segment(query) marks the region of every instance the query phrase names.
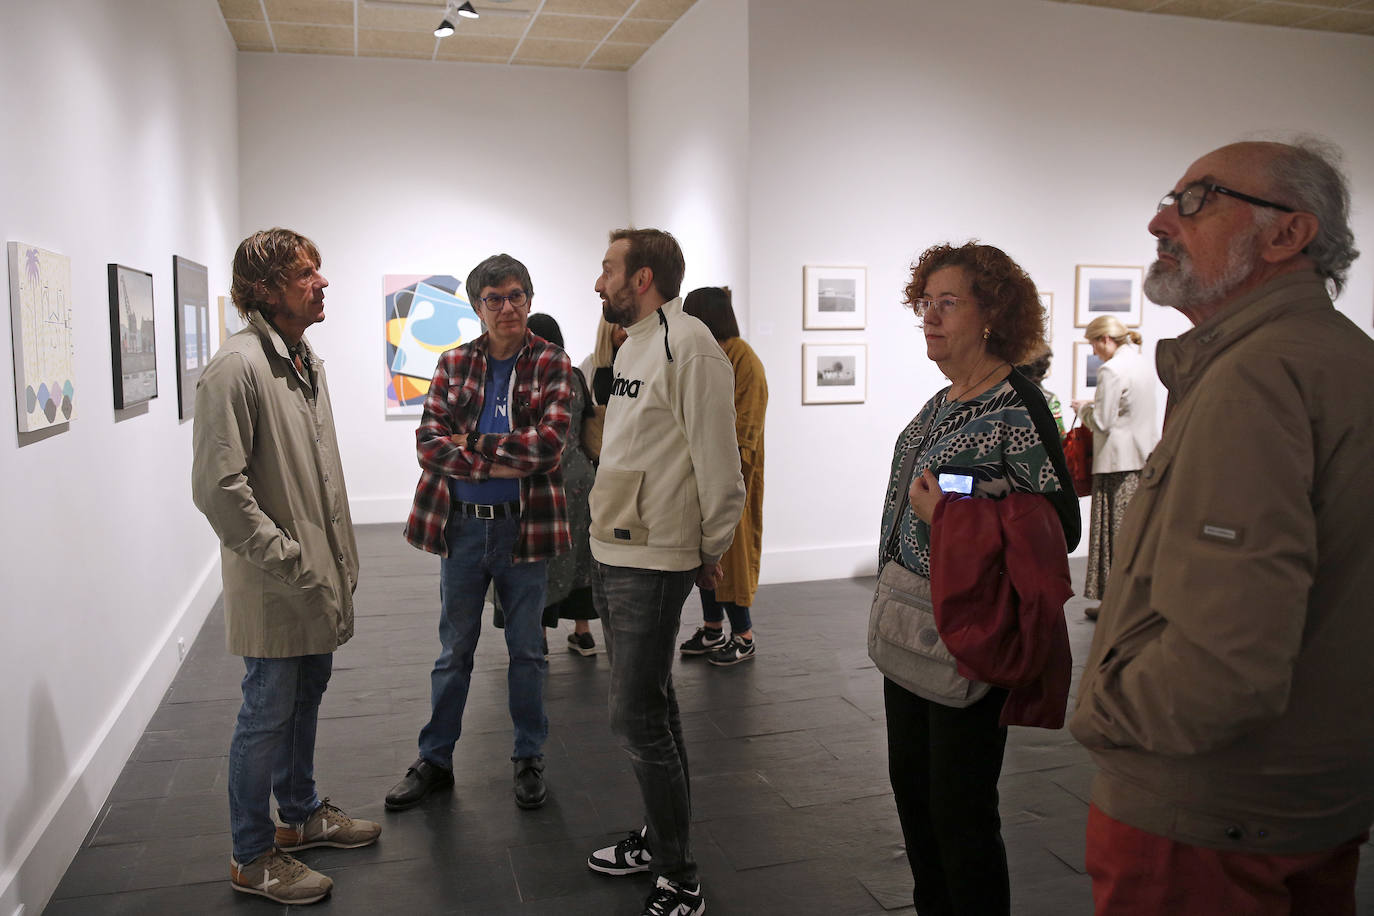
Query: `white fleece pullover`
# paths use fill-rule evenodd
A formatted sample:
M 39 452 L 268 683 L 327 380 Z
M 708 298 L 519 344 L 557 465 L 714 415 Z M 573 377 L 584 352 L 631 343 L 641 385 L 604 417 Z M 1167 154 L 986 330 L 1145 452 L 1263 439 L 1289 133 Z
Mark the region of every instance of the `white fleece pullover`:
M 731 543 L 746 498 L 735 432 L 733 368 L 705 325 L 682 312 L 679 297 L 632 325 L 614 363 L 615 380 L 606 415 L 600 468 L 590 497 L 592 554 L 606 565 L 680 572 L 719 560 Z

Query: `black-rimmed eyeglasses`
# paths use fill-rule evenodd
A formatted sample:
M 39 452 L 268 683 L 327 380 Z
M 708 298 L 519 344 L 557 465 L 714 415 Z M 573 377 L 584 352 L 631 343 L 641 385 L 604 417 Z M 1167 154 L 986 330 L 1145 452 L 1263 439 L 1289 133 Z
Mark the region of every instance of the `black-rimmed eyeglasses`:
M 500 312 L 507 301 L 516 309 L 522 308 L 528 302 L 528 297 L 525 291 L 517 290 L 507 295 L 490 295 L 480 299 L 481 303 L 490 311 L 494 313 Z
M 1199 212 L 1206 202 L 1210 193 L 1225 195 L 1257 206 L 1274 209 L 1284 212 L 1296 212 L 1294 208 L 1246 194 L 1212 182 L 1198 181 L 1185 186 L 1182 190 L 1166 193 L 1161 199 L 1157 207 L 1157 212 L 1161 212 L 1171 205 L 1177 204 L 1180 217 L 1190 217 Z

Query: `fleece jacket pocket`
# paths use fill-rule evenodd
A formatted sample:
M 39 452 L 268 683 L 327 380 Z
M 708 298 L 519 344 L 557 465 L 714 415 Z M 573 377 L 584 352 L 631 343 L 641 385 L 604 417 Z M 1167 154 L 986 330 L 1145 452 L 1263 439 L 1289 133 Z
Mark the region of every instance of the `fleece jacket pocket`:
M 639 510 L 639 495 L 643 485 L 644 471 L 608 468 L 604 465 L 598 469 L 596 483 L 590 497 L 591 520 L 590 535 L 598 541 L 612 544 L 642 546 L 647 544 L 648 528 L 642 521 Z

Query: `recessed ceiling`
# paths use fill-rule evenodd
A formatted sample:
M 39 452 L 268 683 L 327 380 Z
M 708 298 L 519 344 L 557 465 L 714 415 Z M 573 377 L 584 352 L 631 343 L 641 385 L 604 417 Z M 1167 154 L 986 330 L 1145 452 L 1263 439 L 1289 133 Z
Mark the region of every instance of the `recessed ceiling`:
M 471 0 L 481 18 L 455 18 L 456 33 L 440 40 L 432 33 L 444 17 L 445 0 L 218 0 L 222 13 L 240 52 L 305 53 L 443 61 L 458 61 L 625 71 L 694 4 L 696 0 Z
M 456 34 L 442 40 L 432 33 L 444 15 L 445 0 L 219 0 L 222 13 L 240 51 L 278 53 L 306 53 L 613 70 L 626 70 L 694 4 L 695 0 L 472 0 L 481 18 L 456 20 Z M 1054 0 L 1140 12 L 1374 36 L 1374 0 Z
M 1064 3 L 1074 3 L 1142 12 L 1235 22 L 1367 35 L 1374 35 L 1374 0 L 1055 0 Z

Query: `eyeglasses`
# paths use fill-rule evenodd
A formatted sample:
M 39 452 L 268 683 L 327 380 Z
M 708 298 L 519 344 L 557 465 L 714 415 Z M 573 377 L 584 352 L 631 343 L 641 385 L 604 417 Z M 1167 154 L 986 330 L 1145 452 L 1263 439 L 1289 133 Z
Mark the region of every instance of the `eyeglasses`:
M 1179 216 L 1190 217 L 1199 212 L 1207 201 L 1209 193 L 1215 193 L 1232 197 L 1256 206 L 1275 209 L 1284 212 L 1296 212 L 1293 208 L 1246 194 L 1211 182 L 1197 181 L 1186 186 L 1180 191 L 1166 193 L 1161 199 L 1157 207 L 1157 212 L 1161 212 L 1171 205 L 1177 204 Z
M 504 304 L 508 302 L 517 310 L 525 306 L 528 300 L 526 292 L 522 290 L 517 290 L 507 295 L 489 295 L 480 299 L 485 308 L 494 313 L 498 313 L 504 308 Z
M 972 301 L 962 297 L 945 296 L 937 298 L 918 298 L 912 302 L 913 311 L 918 319 L 923 319 L 928 315 L 933 313 L 942 317 L 959 306 L 961 302 Z

